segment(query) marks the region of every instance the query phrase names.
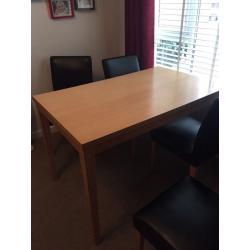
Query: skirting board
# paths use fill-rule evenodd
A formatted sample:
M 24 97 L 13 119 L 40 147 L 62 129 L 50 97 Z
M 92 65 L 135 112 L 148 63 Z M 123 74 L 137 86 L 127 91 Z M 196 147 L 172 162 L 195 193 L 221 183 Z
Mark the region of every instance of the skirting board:
M 42 138 L 43 134 L 42 135 L 42 131 L 40 128 L 39 130 L 32 132 L 31 139 L 34 140 L 41 138 Z M 57 128 L 53 125 L 49 127 L 51 128 L 50 129 L 51 133 L 53 133 L 57 132 Z

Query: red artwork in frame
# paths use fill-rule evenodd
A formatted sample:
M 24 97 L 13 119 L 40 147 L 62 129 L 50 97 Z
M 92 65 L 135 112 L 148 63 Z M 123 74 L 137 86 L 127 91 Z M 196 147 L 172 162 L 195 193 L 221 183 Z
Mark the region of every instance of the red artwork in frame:
M 49 7 L 51 18 L 55 19 L 62 18 L 73 17 L 74 15 L 74 5 L 73 0 L 48 0 Z

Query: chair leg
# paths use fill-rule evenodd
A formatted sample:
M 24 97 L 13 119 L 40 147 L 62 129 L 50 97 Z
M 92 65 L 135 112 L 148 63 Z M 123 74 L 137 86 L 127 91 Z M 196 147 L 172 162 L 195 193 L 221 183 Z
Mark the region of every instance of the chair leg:
M 151 169 L 154 167 L 155 161 L 156 145 L 156 144 L 153 140 L 151 143 L 151 158 L 150 163 Z
M 142 235 L 136 230 L 136 234 L 137 238 L 136 236 L 137 240 L 136 238 L 137 242 L 137 246 L 136 249 L 140 250 L 144 250 L 144 239 Z
M 196 177 L 197 173 L 197 168 L 191 165 L 189 168 L 189 175 L 192 177 Z

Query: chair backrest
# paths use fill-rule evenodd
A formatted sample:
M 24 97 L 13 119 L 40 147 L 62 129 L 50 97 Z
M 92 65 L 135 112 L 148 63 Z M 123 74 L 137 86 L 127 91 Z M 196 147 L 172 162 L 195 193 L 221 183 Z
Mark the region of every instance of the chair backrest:
M 114 58 L 104 59 L 102 61 L 105 78 L 110 78 L 127 74 L 135 72 L 140 71 L 140 68 L 137 56 L 133 55 L 131 56 L 123 56 Z
M 90 56 L 51 56 L 50 59 L 51 71 L 53 88 L 54 90 L 58 90 L 83 84 L 89 83 L 93 81 L 92 76 L 92 61 Z
M 218 99 L 217 97 L 211 106 L 202 123 L 195 141 L 193 152 L 193 157 L 192 157 L 194 160 L 193 165 L 198 165 L 204 161 L 214 156 L 219 153 L 219 98 Z

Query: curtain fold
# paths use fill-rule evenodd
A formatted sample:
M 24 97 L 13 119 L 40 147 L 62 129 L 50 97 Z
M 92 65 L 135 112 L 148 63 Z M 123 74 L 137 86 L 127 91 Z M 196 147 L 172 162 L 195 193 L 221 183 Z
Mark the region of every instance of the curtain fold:
M 153 67 L 154 63 L 154 12 L 155 0 L 125 0 L 125 55 L 131 55 L 133 54 L 138 56 L 139 62 L 142 69 Z

